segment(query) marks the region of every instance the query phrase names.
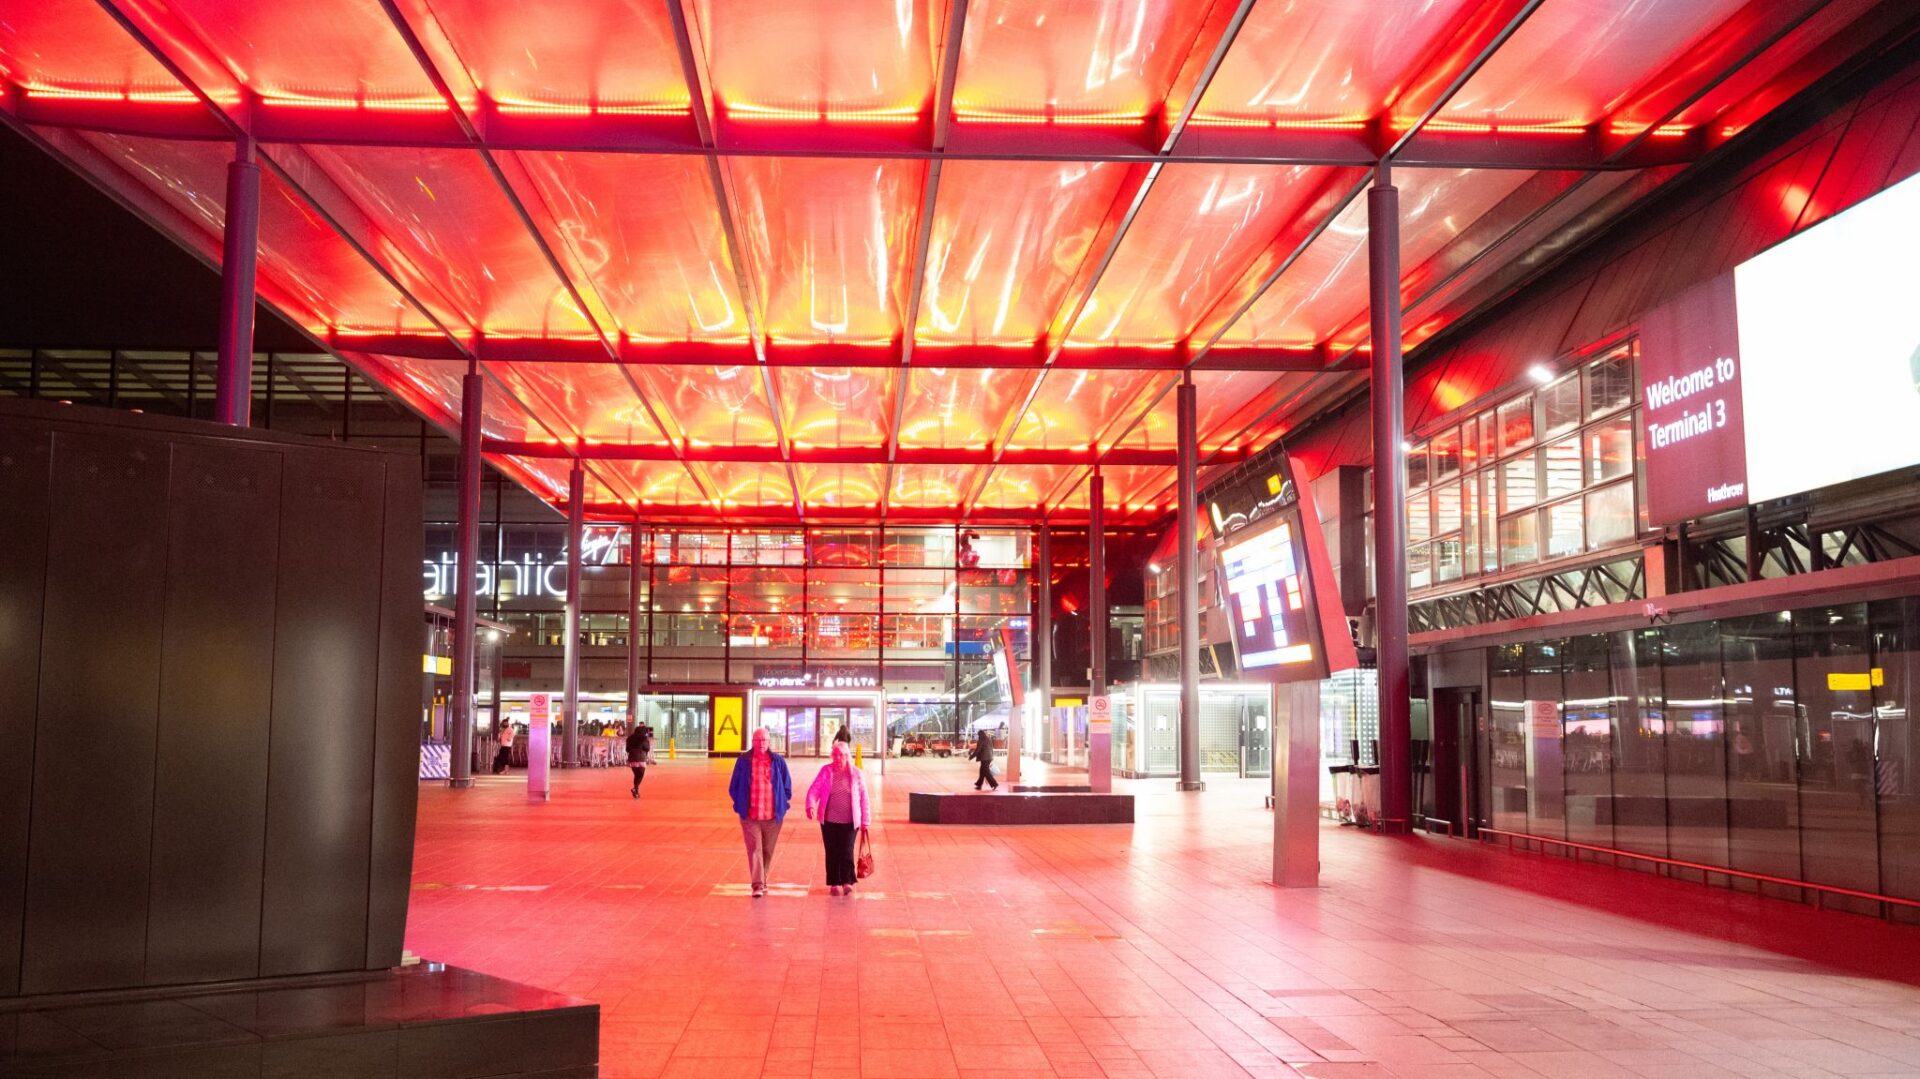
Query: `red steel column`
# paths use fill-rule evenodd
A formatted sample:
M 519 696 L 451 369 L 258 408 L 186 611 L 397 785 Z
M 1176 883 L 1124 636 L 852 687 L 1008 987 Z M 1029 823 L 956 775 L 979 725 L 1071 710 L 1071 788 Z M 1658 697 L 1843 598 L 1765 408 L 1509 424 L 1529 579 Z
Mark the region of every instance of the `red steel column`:
M 216 420 L 229 425 L 247 426 L 250 421 L 257 246 L 260 209 L 260 170 L 254 159 L 254 143 L 244 136 L 236 144 L 235 157 L 228 167 L 223 235 L 222 286 L 216 389 Z
M 1090 681 L 1089 698 L 1107 694 L 1107 647 L 1110 627 L 1104 572 L 1104 482 L 1096 467 L 1089 482 L 1089 520 L 1088 537 L 1089 583 Z
M 471 787 L 475 709 L 479 517 L 482 462 L 481 458 L 484 378 L 471 366 L 462 383 L 461 427 L 457 519 L 456 614 L 453 647 L 453 718 L 450 746 L 449 786 L 456 788 Z M 499 723 L 498 707 L 494 716 Z
M 1375 623 L 1379 687 L 1381 814 L 1389 828 L 1407 829 L 1411 813 L 1410 728 L 1406 543 L 1403 440 L 1405 436 L 1402 357 L 1398 193 L 1392 184 L 1389 164 L 1382 160 L 1368 194 L 1372 421 L 1373 437 Z
M 1052 651 L 1053 635 L 1052 625 L 1051 554 L 1051 528 L 1044 520 L 1036 531 L 1034 571 L 1038 578 L 1036 605 L 1032 627 L 1032 670 L 1034 686 L 1033 691 L 1039 712 L 1038 743 L 1034 748 L 1035 755 L 1051 762 L 1052 740 L 1051 696 L 1053 683 Z
M 584 466 L 582 458 L 575 456 L 569 476 L 568 529 L 568 564 L 566 580 L 565 635 L 563 650 L 564 678 L 560 767 L 565 768 L 577 766 L 580 710 L 580 668 L 581 590 L 584 520 Z
M 642 634 L 645 615 L 641 600 L 642 587 L 647 577 L 641 547 L 642 531 L 637 517 L 630 532 L 628 598 L 629 631 L 627 641 L 627 691 L 626 712 L 630 731 L 638 725 L 637 710 L 643 662 Z
M 1197 563 L 1197 530 L 1199 515 L 1197 492 L 1197 451 L 1196 388 L 1188 375 L 1176 389 L 1176 438 L 1178 451 L 1177 488 L 1177 548 L 1176 557 L 1180 684 L 1179 737 L 1180 776 L 1177 788 L 1183 791 L 1202 791 L 1200 737 L 1199 635 Z

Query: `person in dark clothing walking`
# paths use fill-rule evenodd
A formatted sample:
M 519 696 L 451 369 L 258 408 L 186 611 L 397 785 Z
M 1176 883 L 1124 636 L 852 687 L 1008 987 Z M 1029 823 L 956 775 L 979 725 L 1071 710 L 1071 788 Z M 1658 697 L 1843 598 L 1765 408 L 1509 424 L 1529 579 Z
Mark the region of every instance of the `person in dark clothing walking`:
M 651 728 L 643 724 L 637 724 L 626 739 L 627 755 L 627 763 L 632 772 L 633 782 L 630 791 L 631 797 L 637 799 L 640 785 L 644 777 L 645 771 L 652 758 L 652 735 Z
M 833 741 L 836 743 L 842 743 L 847 745 L 850 752 L 853 740 L 848 724 L 842 723 L 834 737 Z
M 993 751 L 994 747 L 989 733 L 983 729 L 977 732 L 976 743 L 968 755 L 979 762 L 979 777 L 974 785 L 976 790 L 981 789 L 983 783 L 990 785 L 992 790 L 997 790 L 999 785 L 992 771 Z

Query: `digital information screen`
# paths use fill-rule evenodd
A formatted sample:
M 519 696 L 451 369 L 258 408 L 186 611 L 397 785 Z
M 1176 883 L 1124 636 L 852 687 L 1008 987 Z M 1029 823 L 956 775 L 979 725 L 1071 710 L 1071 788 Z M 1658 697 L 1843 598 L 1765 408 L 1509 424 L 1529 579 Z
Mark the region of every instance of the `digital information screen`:
M 1914 261 L 1913 238 L 1920 235 L 1920 177 L 1913 177 L 1793 237 L 1647 314 L 1641 326 L 1641 371 L 1649 515 L 1654 525 L 1671 523 L 1920 464 L 1920 264 Z
M 1293 521 L 1283 518 L 1276 524 L 1245 538 L 1233 537 L 1221 553 L 1231 624 L 1242 670 L 1248 674 L 1271 668 L 1314 664 L 1315 653 L 1312 630 L 1315 613 L 1308 608 L 1303 577 L 1306 565 L 1295 543 Z

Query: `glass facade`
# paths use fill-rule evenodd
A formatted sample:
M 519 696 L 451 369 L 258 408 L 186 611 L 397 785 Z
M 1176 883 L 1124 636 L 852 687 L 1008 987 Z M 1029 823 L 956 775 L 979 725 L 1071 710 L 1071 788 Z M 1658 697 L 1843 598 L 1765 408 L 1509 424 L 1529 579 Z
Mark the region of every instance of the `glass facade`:
M 1498 646 L 1486 649 L 1488 709 L 1474 747 L 1474 777 L 1486 827 L 1756 874 L 1920 900 L 1920 785 L 1911 718 L 1920 599 L 1890 599 Z M 1771 891 L 1798 891 L 1789 885 L 1766 884 Z

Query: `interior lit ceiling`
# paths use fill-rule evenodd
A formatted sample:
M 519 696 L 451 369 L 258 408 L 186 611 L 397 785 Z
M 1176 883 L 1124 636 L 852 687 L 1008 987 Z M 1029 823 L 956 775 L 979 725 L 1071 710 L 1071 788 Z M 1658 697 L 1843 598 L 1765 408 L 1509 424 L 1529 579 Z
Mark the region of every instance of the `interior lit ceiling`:
M 191 250 L 217 263 L 234 140 L 252 138 L 264 171 L 258 273 L 261 299 L 436 422 L 457 430 L 460 376 L 475 362 L 488 378 L 485 421 L 490 460 L 545 499 L 563 502 L 571 456 L 586 458 L 589 511 L 606 518 L 939 521 L 1085 518 L 1089 469 L 1098 463 L 1117 519 L 1156 518 L 1171 505 L 1175 383 L 1193 377 L 1203 454 L 1221 463 L 1260 449 L 1363 379 L 1368 345 L 1365 185 L 1384 156 L 1401 191 L 1405 346 L 1413 347 L 1504 289 L 1537 258 L 1612 218 L 1900 23 L 1909 0 L 872 0 L 570 0 L 566 4 L 436 0 L 0 0 L 0 114 Z

